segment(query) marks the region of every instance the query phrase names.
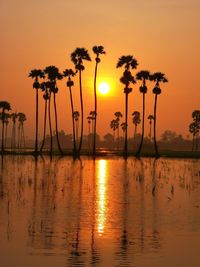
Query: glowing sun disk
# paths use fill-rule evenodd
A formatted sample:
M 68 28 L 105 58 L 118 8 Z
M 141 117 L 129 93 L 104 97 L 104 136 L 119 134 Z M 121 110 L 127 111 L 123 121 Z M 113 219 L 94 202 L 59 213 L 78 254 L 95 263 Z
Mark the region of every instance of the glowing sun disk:
M 100 94 L 105 95 L 109 93 L 110 89 L 110 85 L 106 82 L 101 82 L 98 86 L 98 90 Z

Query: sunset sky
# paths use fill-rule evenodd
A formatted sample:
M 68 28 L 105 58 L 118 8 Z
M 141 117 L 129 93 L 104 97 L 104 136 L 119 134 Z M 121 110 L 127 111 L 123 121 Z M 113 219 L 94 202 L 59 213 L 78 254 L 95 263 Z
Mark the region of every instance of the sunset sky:
M 131 54 L 137 59 L 139 64 L 138 69 L 134 73 L 142 69 L 147 69 L 152 72 L 159 71 L 164 72 L 169 79 L 169 83 L 161 86 L 162 92 L 158 99 L 158 136 L 166 129 L 170 129 L 186 136 L 188 132 L 188 125 L 191 120 L 191 114 L 193 110 L 200 109 L 200 88 L 199 84 L 200 58 L 200 25 L 199 21 L 200 9 L 200 0 L 103 0 L 99 1 L 95 0 L 0 0 L 0 25 L 1 29 L 0 72 L 1 89 L 0 100 L 6 100 L 10 102 L 14 111 L 27 113 L 26 135 L 33 137 L 34 131 L 35 107 L 35 92 L 32 88 L 32 80 L 27 76 L 31 69 L 38 68 L 42 69 L 49 65 L 56 65 L 62 72 L 65 68 L 74 67 L 70 60 L 70 55 L 76 47 L 85 47 L 89 52 L 93 60 L 85 65 L 86 69 L 83 74 L 83 85 L 85 112 L 85 118 L 93 108 L 93 78 L 95 61 L 92 49 L 93 45 L 103 45 L 107 53 L 102 59 L 99 69 L 98 81 L 107 81 L 111 87 L 110 94 L 105 96 L 98 95 L 98 123 L 97 132 L 102 136 L 111 130 L 109 125 L 115 111 L 120 111 L 124 114 L 124 101 L 123 86 L 118 82 L 123 70 L 116 70 L 116 62 L 121 55 Z M 65 85 L 65 81 L 61 81 L 59 85 L 58 104 L 59 128 L 71 134 L 71 115 L 68 89 Z M 136 110 L 142 112 L 142 97 L 139 91 L 140 84 L 136 83 L 129 98 L 129 114 Z M 148 87 L 146 116 L 153 112 L 153 96 L 152 92 L 153 84 L 149 82 Z M 78 80 L 76 80 L 74 89 L 75 109 L 79 111 L 79 99 Z M 42 126 L 43 102 L 41 94 L 40 109 L 40 122 Z M 133 126 L 130 120 L 129 127 L 129 136 L 133 134 Z M 84 131 L 87 135 L 87 127 Z

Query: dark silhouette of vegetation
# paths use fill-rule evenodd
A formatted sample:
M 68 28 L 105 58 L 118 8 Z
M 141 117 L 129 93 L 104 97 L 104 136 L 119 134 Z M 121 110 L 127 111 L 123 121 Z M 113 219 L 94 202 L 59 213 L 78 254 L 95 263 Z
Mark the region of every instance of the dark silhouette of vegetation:
M 96 63 L 95 67 L 94 82 L 94 113 L 95 111 L 94 125 L 93 142 L 93 157 L 95 157 L 96 151 L 96 132 L 97 116 L 97 96 L 96 87 L 97 73 L 98 65 L 100 62 L 101 61 L 100 56 L 101 54 L 105 54 L 104 47 L 102 46 L 94 46 L 93 49 L 94 54 L 95 52 L 96 57 L 95 59 Z
M 156 136 L 156 131 L 157 113 L 157 98 L 159 94 L 161 94 L 160 82 L 164 83 L 168 82 L 167 78 L 166 78 L 164 73 L 159 72 L 153 73 L 155 74 L 150 75 L 150 80 L 155 82 L 155 87 L 153 89 L 153 94 L 155 94 L 154 107 L 154 139 L 154 145 L 156 156 L 157 157 L 161 156 L 160 155 L 158 151 L 157 141 Z
M 110 126 L 113 131 L 113 150 L 115 148 L 114 143 L 115 145 L 115 132 L 119 127 L 119 123 L 118 119 L 114 119 L 110 122 Z
M 25 148 L 25 140 L 24 127 L 24 123 L 27 119 L 25 114 L 23 112 L 19 112 L 18 115 L 18 123 L 19 121 L 18 130 L 18 146 L 19 150 L 21 148 Z
M 84 71 L 85 67 L 84 68 L 83 62 L 84 60 L 89 61 L 91 61 L 91 59 L 88 52 L 85 48 L 76 48 L 74 52 L 71 55 L 71 59 L 75 66 L 76 71 L 79 73 L 79 83 L 80 93 L 81 111 L 81 133 L 80 140 L 77 153 L 80 154 L 81 149 L 82 145 L 83 135 L 83 129 L 84 123 L 83 125 L 84 113 L 83 97 L 82 92 L 82 71 Z
M 140 123 L 141 121 L 140 116 L 140 112 L 138 111 L 134 111 L 132 114 L 132 121 L 135 127 L 134 132 L 134 140 L 136 138 L 137 132 L 137 127 Z
M 132 69 L 136 69 L 138 64 L 136 59 L 133 56 L 129 55 L 127 56 L 121 56 L 118 61 L 116 66 L 117 68 L 122 67 L 124 66 L 125 70 L 124 69 L 123 75 L 120 79 L 120 82 L 124 85 L 125 85 L 124 91 L 125 95 L 125 122 L 126 126 L 125 133 L 124 154 L 124 157 L 127 158 L 128 152 L 127 140 L 128 134 L 127 136 L 128 122 L 128 94 L 132 92 L 132 88 L 130 87 L 131 83 L 133 84 L 137 83 L 136 82 L 130 70 Z
M 38 151 L 38 92 L 40 87 L 39 78 L 44 78 L 45 76 L 43 71 L 39 69 L 34 69 L 29 73 L 29 77 L 30 77 L 34 79 L 33 86 L 33 87 L 36 91 L 36 120 L 35 137 L 35 152 L 37 155 Z
M 193 136 L 192 143 L 192 151 L 198 151 L 199 140 L 200 124 L 200 110 L 194 110 L 192 113 L 192 117 L 193 121 L 189 126 L 189 131 L 192 135 Z
M 3 155 L 4 152 L 4 131 L 5 127 L 6 111 L 10 111 L 11 110 L 11 106 L 9 102 L 5 101 L 0 101 L 1 118 L 2 122 L 2 134 L 1 139 L 2 137 L 1 144 L 1 151 Z
M 122 118 L 122 113 L 119 111 L 115 112 L 114 115 L 115 115 L 117 120 L 118 120 L 119 123 L 117 129 L 117 149 L 119 152 L 119 131 L 120 127 L 119 126 L 120 122 L 120 118 Z
M 139 89 L 140 89 L 140 93 L 142 93 L 143 97 L 143 103 L 142 108 L 143 106 L 142 119 L 142 131 L 141 140 L 137 153 L 136 151 L 136 156 L 139 157 L 141 152 L 142 147 L 144 138 L 144 134 L 145 120 L 145 95 L 147 92 L 146 80 L 148 80 L 150 76 L 150 72 L 146 70 L 143 70 L 139 72 L 136 75 L 136 79 L 142 81 L 142 84 Z

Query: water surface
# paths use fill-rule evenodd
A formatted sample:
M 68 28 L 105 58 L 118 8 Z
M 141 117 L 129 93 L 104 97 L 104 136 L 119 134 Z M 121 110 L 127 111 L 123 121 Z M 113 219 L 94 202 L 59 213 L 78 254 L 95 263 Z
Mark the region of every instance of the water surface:
M 37 162 L 30 156 L 6 156 L 0 170 L 0 261 L 2 267 L 40 267 L 44 266 L 53 267 L 89 266 L 122 267 L 166 267 L 171 266 L 200 267 L 200 160 L 192 160 L 162 159 L 157 160 L 144 158 L 140 160 L 130 158 L 126 161 L 120 158 L 108 158 L 93 160 L 86 158 L 74 162 L 70 157 L 60 158 L 54 157 L 51 161 L 48 157 L 40 158 Z

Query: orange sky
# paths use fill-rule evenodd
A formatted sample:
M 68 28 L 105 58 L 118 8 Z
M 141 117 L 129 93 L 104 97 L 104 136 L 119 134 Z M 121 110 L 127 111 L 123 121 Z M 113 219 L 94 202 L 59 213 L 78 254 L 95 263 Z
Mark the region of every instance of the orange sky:
M 188 125 L 191 119 L 191 112 L 195 109 L 200 109 L 200 91 L 198 79 L 200 67 L 200 25 L 199 20 L 200 4 L 198 0 L 108 0 L 78 0 L 74 1 L 64 0 L 1 0 L 0 7 L 0 25 L 1 29 L 0 72 L 1 89 L 0 100 L 7 100 L 11 103 L 13 110 L 25 112 L 28 117 L 26 135 L 33 136 L 34 128 L 35 97 L 31 79 L 26 77 L 32 68 L 43 68 L 48 65 L 55 65 L 62 70 L 71 67 L 70 54 L 76 47 L 84 47 L 88 49 L 93 60 L 92 45 L 104 45 L 107 55 L 102 57 L 102 61 L 99 67 L 99 80 L 106 80 L 111 81 L 111 93 L 108 97 L 99 96 L 98 103 L 99 107 L 98 114 L 98 132 L 103 135 L 110 131 L 109 125 L 115 111 L 120 111 L 124 114 L 124 101 L 123 86 L 118 82 L 121 72 L 115 68 L 117 60 L 121 55 L 133 54 L 139 62 L 138 70 L 147 69 L 153 72 L 158 71 L 165 72 L 170 82 L 162 87 L 163 91 L 158 100 L 158 132 L 159 136 L 166 128 L 186 136 L 188 132 Z M 60 82 L 58 100 L 59 127 L 67 132 L 71 132 L 71 121 L 69 95 L 64 82 Z M 85 110 L 85 117 L 93 108 L 92 79 L 95 61 L 86 64 L 86 70 L 83 74 Z M 129 109 L 130 114 L 136 110 L 142 111 L 142 97 L 139 93 L 139 84 L 136 84 L 130 96 Z M 149 84 L 147 98 L 147 115 L 153 112 L 153 105 L 152 84 Z M 78 83 L 74 90 L 76 109 L 79 109 L 78 98 Z M 133 127 L 130 122 L 129 135 L 133 133 Z M 41 99 L 41 121 L 42 122 L 43 103 Z

